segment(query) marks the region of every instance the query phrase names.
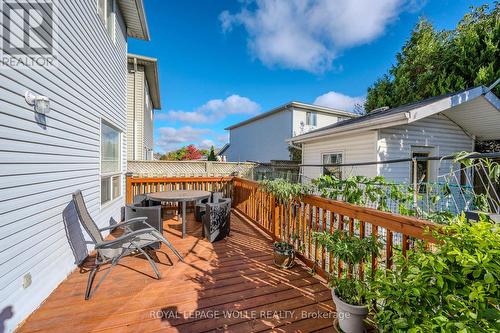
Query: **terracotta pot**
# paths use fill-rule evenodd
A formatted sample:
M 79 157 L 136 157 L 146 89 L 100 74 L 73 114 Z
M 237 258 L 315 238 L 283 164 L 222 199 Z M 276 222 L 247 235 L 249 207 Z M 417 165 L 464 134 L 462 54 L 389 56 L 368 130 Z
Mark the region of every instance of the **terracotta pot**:
M 366 330 L 364 322 L 368 314 L 368 306 L 362 305 L 363 306 L 352 305 L 345 302 L 338 297 L 333 287 L 332 292 L 333 303 L 335 303 L 338 321 L 340 327 L 343 332 L 348 333 L 364 333 Z

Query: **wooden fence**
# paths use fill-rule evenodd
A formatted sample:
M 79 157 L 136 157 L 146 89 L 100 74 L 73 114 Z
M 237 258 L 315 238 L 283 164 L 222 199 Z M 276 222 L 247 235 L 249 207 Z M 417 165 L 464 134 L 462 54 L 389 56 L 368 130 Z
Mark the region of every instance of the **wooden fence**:
M 332 232 L 337 229 L 348 230 L 351 235 L 358 235 L 362 237 L 373 235 L 380 239 L 384 247 L 380 256 L 372 256 L 370 265 L 373 273 L 381 267 L 390 269 L 393 265 L 393 255 L 395 251 L 400 251 L 405 255 L 409 248 L 415 244 L 414 240 L 418 239 L 423 240 L 426 245 L 435 241 L 428 231 L 437 228 L 435 224 L 427 221 L 349 204 L 344 202 L 327 199 L 311 195 L 307 195 L 286 205 L 278 203 L 273 196 L 262 190 L 257 182 L 234 177 L 233 182 L 233 208 L 247 218 L 276 240 L 282 240 L 293 244 L 301 260 L 323 277 L 333 274 L 341 275 L 343 270 L 348 269 L 351 273 L 354 267 L 343 267 L 343 263 L 337 261 L 320 247 L 314 240 L 312 236 L 312 231 L 323 231 Z M 365 270 L 365 263 L 356 268 L 362 277 Z

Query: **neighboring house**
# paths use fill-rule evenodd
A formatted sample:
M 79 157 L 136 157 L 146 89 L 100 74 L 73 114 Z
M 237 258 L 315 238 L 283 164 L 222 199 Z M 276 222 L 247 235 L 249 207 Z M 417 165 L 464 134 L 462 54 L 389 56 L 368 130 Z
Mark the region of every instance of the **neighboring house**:
M 219 149 L 216 149 L 215 153 L 218 161 L 226 162 L 227 160 L 226 152 L 229 147 L 229 143 L 225 143 L 224 146 Z
M 233 162 L 244 161 L 269 162 L 271 160 L 289 160 L 289 155 L 288 145 L 285 139 L 295 136 L 303 134 L 315 129 L 334 124 L 342 120 L 353 118 L 355 114 L 345 111 L 298 102 L 291 102 L 226 128 L 229 132 L 229 146 L 225 149 L 224 154 L 228 160 Z
M 127 37 L 149 40 L 149 34 L 142 0 L 60 0 L 54 1 L 57 31 L 54 36 L 57 64 L 52 67 L 32 67 L 18 68 L 11 63 L 2 63 L 0 70 L 0 125 L 2 149 L 0 153 L 0 311 L 4 317 L 0 318 L 0 325 L 8 333 L 39 306 L 88 252 L 72 201 L 72 192 L 82 190 L 90 213 L 101 228 L 120 220 L 124 202 L 127 141 L 126 135 Z M 20 19 L 5 24 L 3 34 L 16 35 L 22 42 L 23 25 Z M 26 19 L 24 26 L 28 25 L 28 14 L 19 8 L 26 8 L 28 2 L 21 0 L 19 5 L 9 1 L 2 4 L 4 10 L 14 10 Z M 36 109 L 24 98 L 27 91 L 39 96 Z M 46 98 L 50 99 L 50 112 L 46 113 Z M 40 38 L 42 43 L 47 42 L 45 33 Z M 30 7 L 38 4 L 29 1 Z M 26 52 L 22 56 L 34 56 Z
M 154 147 L 153 136 L 154 110 L 161 110 L 157 59 L 133 54 L 128 54 L 127 105 L 127 160 L 154 160 L 153 147 Z
M 417 157 L 450 155 L 462 151 L 473 151 L 475 139 L 500 139 L 500 103 L 498 98 L 483 86 L 455 93 L 436 97 L 391 109 L 374 111 L 364 116 L 342 122 L 290 139 L 295 144 L 302 144 L 303 177 L 305 181 L 316 178 L 325 173 L 334 172 L 344 177 L 348 174 L 371 176 L 380 175 L 399 183 L 412 183 L 410 163 L 378 164 L 338 168 L 326 168 L 318 166 L 324 164 L 356 163 L 405 159 Z M 440 161 L 433 163 L 428 162 L 419 162 L 418 169 L 426 170 L 424 181 L 436 181 L 438 175 L 442 175 L 450 172 L 450 161 Z

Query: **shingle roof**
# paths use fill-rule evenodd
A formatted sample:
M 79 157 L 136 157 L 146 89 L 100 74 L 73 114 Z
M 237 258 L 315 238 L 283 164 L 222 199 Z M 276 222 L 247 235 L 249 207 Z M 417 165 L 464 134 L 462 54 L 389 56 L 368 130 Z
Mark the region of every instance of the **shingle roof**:
M 336 128 L 340 128 L 347 125 L 357 124 L 362 123 L 389 116 L 401 113 L 405 113 L 418 108 L 434 103 L 438 101 L 463 92 L 470 89 L 465 89 L 460 91 L 446 94 L 429 98 L 416 102 L 407 104 L 393 108 L 382 110 L 374 111 L 370 112 L 365 115 L 355 118 L 347 119 L 309 132 L 303 135 L 308 137 L 312 134 L 319 133 L 330 130 Z M 298 136 L 293 139 L 298 139 L 302 136 Z

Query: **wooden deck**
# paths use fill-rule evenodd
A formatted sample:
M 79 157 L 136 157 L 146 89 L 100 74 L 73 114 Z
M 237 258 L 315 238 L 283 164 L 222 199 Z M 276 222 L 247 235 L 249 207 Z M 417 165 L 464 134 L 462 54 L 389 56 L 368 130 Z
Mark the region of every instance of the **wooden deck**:
M 185 257 L 185 263 L 181 262 L 165 247 L 161 248 L 156 259 L 162 275 L 162 280 L 153 279 L 154 274 L 146 259 L 139 257 L 127 257 L 111 273 L 89 302 L 83 299 L 88 273 L 86 269 L 75 271 L 58 287 L 39 309 L 30 316 L 17 332 L 144 332 L 203 332 L 207 331 L 250 332 L 270 331 L 281 332 L 297 332 L 332 331 L 333 314 L 334 310 L 329 289 L 299 264 L 289 271 L 277 269 L 272 262 L 271 241 L 247 222 L 232 214 L 232 234 L 227 239 L 213 244 L 201 239 L 201 225 L 193 220 L 193 216 L 189 215 L 187 239 L 180 239 L 180 224 L 175 217 L 165 221 L 165 235 Z M 96 277 L 97 282 L 105 268 Z

